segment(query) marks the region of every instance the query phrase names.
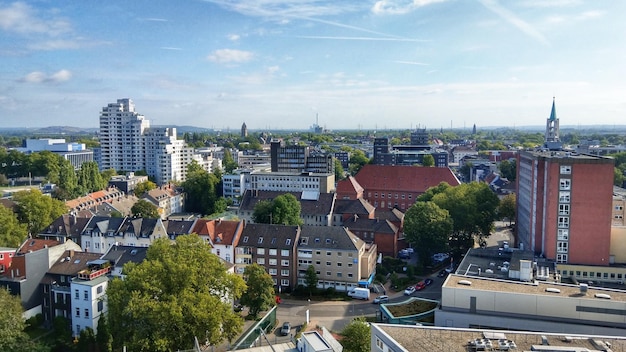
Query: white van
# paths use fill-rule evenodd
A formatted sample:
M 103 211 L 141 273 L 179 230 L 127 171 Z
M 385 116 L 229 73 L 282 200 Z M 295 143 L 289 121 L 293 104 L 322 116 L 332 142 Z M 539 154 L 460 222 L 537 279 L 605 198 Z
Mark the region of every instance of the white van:
M 352 288 L 347 294 L 354 299 L 358 299 L 369 300 L 370 298 L 370 290 L 366 288 L 360 288 L 356 287 L 358 288 Z

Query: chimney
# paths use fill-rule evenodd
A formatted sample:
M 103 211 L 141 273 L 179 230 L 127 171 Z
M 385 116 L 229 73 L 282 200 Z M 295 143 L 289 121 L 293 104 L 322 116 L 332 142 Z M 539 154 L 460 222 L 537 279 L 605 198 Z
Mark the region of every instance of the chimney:
M 72 257 L 74 256 L 75 252 L 74 250 L 70 250 L 69 252 L 69 256 Z

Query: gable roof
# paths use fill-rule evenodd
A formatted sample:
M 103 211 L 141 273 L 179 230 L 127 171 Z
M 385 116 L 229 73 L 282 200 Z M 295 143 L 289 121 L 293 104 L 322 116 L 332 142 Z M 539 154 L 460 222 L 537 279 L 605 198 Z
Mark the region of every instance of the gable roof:
M 302 192 L 261 191 L 256 191 L 246 190 L 242 199 L 239 209 L 241 211 L 253 211 L 256 204 L 263 200 L 272 200 L 281 195 L 286 194 L 290 194 L 294 195 L 301 205 L 301 215 L 322 215 L 330 214 L 333 207 L 335 197 L 335 193 L 320 193 L 318 200 L 302 200 Z
M 368 215 L 375 211 L 375 207 L 367 201 L 361 198 L 353 200 L 341 199 L 337 199 L 335 203 L 334 214 L 353 214 Z
M 401 222 L 404 218 L 404 213 L 398 209 L 394 208 L 390 210 L 384 209 L 378 209 L 376 212 L 376 218 L 382 220 L 388 220 L 392 222 Z
M 129 262 L 140 263 L 146 258 L 148 247 L 138 247 L 117 245 L 113 245 L 102 257 L 103 260 L 107 260 L 113 262 L 116 267 L 123 267 L 123 265 Z
M 229 220 L 223 220 L 219 219 L 217 220 L 197 219 L 192 232 L 202 236 L 208 236 L 213 244 L 229 245 L 233 245 L 233 241 L 237 236 L 243 229 L 244 225 L 244 220 L 235 221 Z
M 32 251 L 33 252 L 46 248 L 56 246 L 61 244 L 60 242 L 55 240 L 37 239 L 26 239 L 18 249 L 15 254 L 23 254 L 28 253 Z
M 345 250 L 355 250 L 357 251 L 365 245 L 365 242 L 352 233 L 348 228 L 340 226 L 321 226 L 303 225 L 301 228 L 300 239 L 298 244 L 298 248 L 326 249 Z
M 118 233 L 126 218 L 115 218 L 103 216 L 92 216 L 87 224 L 83 230 L 84 231 L 92 231 L 98 229 L 100 233 L 106 233 L 110 231 L 114 233 Z
M 364 189 L 359 183 L 353 176 L 349 176 L 349 177 L 343 180 L 337 181 L 336 192 L 339 194 L 352 194 L 356 196 L 364 191 Z
M 292 249 L 295 245 L 301 229 L 297 226 L 270 224 L 246 224 L 245 228 L 243 229 L 239 243 L 240 246 L 249 246 L 261 248 Z
M 452 186 L 459 186 L 460 182 L 454 173 L 448 167 L 428 167 L 366 164 L 360 170 L 355 177 L 362 186 L 366 189 L 372 189 L 390 191 L 417 192 L 424 193 L 428 189 L 437 185 L 442 182 L 445 182 Z
M 392 223 L 388 220 L 370 219 L 361 218 L 357 217 L 352 217 L 344 221 L 344 226 L 354 231 L 369 231 L 377 233 L 395 234 L 398 232 L 398 228 Z
M 166 231 L 169 236 L 176 235 L 181 235 L 194 233 L 193 232 L 195 220 L 167 220 L 165 225 Z
M 80 235 L 85 227 L 89 221 L 89 218 L 79 218 L 72 215 L 67 214 L 63 214 L 54 220 L 53 222 L 40 232 L 40 234 L 48 234 L 63 235 L 67 237 L 76 237 Z
M 128 232 L 133 234 L 138 237 L 149 237 L 153 233 L 159 219 L 139 218 L 125 218 L 124 222 L 120 228 L 120 232 L 124 233 Z

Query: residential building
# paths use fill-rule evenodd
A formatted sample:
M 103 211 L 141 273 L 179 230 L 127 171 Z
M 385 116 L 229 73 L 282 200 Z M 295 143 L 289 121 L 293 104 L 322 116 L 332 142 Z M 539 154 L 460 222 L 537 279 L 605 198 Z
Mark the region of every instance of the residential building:
M 478 152 L 473 146 L 469 146 L 461 145 L 459 146 L 454 147 L 451 151 L 452 158 L 452 162 L 457 163 L 459 163 L 461 159 L 462 159 L 467 156 L 478 156 Z
M 0 275 L 2 275 L 10 268 L 12 260 L 18 248 L 0 247 Z
M 123 198 L 125 196 L 124 192 L 123 192 L 116 188 L 111 188 L 91 193 L 90 193 L 85 196 L 70 200 L 66 201 L 65 203 L 71 213 L 74 212 L 78 212 L 82 210 L 90 209 L 104 203 L 112 203 L 114 200 Z
M 76 216 L 71 214 L 63 214 L 52 222 L 49 226 L 44 229 L 37 234 L 38 238 L 49 240 L 54 240 L 62 243 L 69 239 L 76 243 L 81 243 L 81 234 L 89 221 L 89 218 Z
M 314 266 L 318 279 L 317 287 L 323 289 L 332 287 L 338 291 L 347 291 L 355 287 L 369 287 L 375 274 L 375 268 L 377 256 L 377 248 L 375 244 L 367 244 L 345 227 L 333 226 L 311 226 L 303 225 L 301 229 L 297 250 L 297 256 L 298 284 L 306 285 L 305 275 L 309 266 Z
M 360 217 L 356 214 L 343 222 L 343 225 L 362 240 L 369 244 L 376 244 L 378 252 L 385 256 L 395 256 L 399 249 L 398 242 L 400 235 L 399 228 L 394 225 L 390 220 L 382 220 L 378 218 L 372 219 Z
M 100 216 L 92 216 L 81 234 L 81 246 L 83 251 L 104 254 L 108 249 L 111 246 L 117 242 L 115 236 L 116 234 L 120 233 L 120 230 L 126 219 L 124 218 L 116 218 Z
M 614 160 L 610 158 L 587 155 L 563 151 L 523 151 L 518 154 L 517 179 L 517 219 L 516 224 L 518 247 L 533 250 L 538 255 L 565 264 L 606 265 L 610 264 L 611 224 L 614 169 Z
M 71 250 L 80 251 L 80 246 L 70 240 L 63 243 L 58 242 L 54 240 L 32 239 L 27 239 L 18 249 L 13 258 L 10 266 L 0 277 L 0 286 L 8 289 L 12 294 L 20 296 L 24 312 L 24 316 L 26 319 L 42 312 L 43 292 L 40 287 L 41 281 L 49 269 L 63 254 L 67 250 Z
M 100 117 L 100 124 L 99 139 L 101 147 L 100 154 L 100 169 L 105 170 L 109 169 L 131 171 L 146 170 L 146 149 L 144 139 L 144 131 L 150 127 L 150 122 L 142 115 L 135 111 L 135 105 L 131 99 L 118 99 L 116 103 L 110 103 L 101 110 Z
M 196 234 L 212 247 L 212 252 L 226 262 L 233 264 L 235 263 L 235 248 L 241 236 L 245 224 L 244 220 L 233 221 L 217 219 L 218 220 L 197 219 L 192 231 Z
M 624 221 L 626 214 L 626 189 L 617 186 L 613 186 L 612 213 L 611 222 L 612 226 L 617 227 L 623 227 L 626 225 Z
M 147 173 L 153 177 L 158 185 L 162 185 L 172 181 L 184 181 L 186 177 L 186 167 L 191 161 L 193 154 L 193 149 L 186 146 L 185 140 L 177 140 L 176 128 L 168 127 L 162 128 L 150 128 L 145 131 L 144 135 L 146 155 L 145 156 L 145 169 Z
M 55 317 L 61 316 L 68 319 L 72 327 L 71 321 L 73 317 L 72 302 L 70 286 L 73 279 L 78 277 L 78 273 L 88 268 L 88 262 L 100 259 L 100 254 L 96 253 L 89 253 L 72 250 L 64 252 L 61 257 L 57 260 L 47 272 L 41 282 L 43 293 L 43 300 L 42 315 L 45 322 L 52 323 Z
M 108 182 L 109 187 L 114 187 L 118 189 L 126 194 L 133 193 L 137 185 L 144 182 L 148 181 L 148 176 L 143 176 L 137 175 L 133 172 L 129 172 L 125 175 L 121 175 L 113 176 Z
M 289 194 L 293 195 L 299 202 L 301 207 L 300 217 L 304 224 L 315 226 L 331 226 L 334 203 L 336 194 L 332 193 L 320 193 L 307 191 L 299 192 L 258 191 L 246 191 L 240 203 L 237 213 L 240 219 L 244 219 L 247 223 L 254 223 L 253 217 L 254 209 L 257 203 L 264 200 L 271 201 L 280 195 Z
M 25 153 L 29 153 L 45 151 L 50 151 L 61 156 L 72 164 L 76 170 L 80 169 L 83 163 L 93 161 L 94 159 L 94 153 L 86 148 L 85 144 L 81 143 L 66 143 L 65 139 L 25 139 L 25 147 L 15 149 Z
M 157 210 L 162 219 L 167 219 L 171 214 L 180 213 L 184 211 L 184 204 L 185 194 L 183 193 L 181 188 L 176 187 L 171 184 L 167 184 L 158 188 L 150 190 L 143 195 L 142 199 L 146 200 L 153 204 L 157 207 Z
M 123 269 L 124 265 L 130 262 L 137 264 L 141 263 L 146 258 L 148 247 L 142 247 L 128 246 L 115 244 L 111 246 L 105 254 L 100 258 L 111 263 L 111 270 L 109 275 L 113 277 L 124 278 Z
M 235 261 L 235 272 L 238 274 L 243 274 L 246 266 L 255 263 L 263 266 L 273 279 L 277 292 L 290 292 L 296 285 L 296 247 L 300 233 L 300 228 L 297 226 L 290 226 L 271 224 L 246 224 L 241 234 L 241 238 L 236 248 Z
M 98 259 L 87 262 L 87 268 L 79 272 L 77 277 L 72 280 L 70 285 L 72 314 L 71 312 L 73 337 L 78 337 L 83 329 L 90 327 L 97 335 L 98 323 L 101 316 L 107 312 L 107 301 L 105 297 L 109 281 L 109 274 L 112 268 L 110 264 L 107 260 Z
M 414 203 L 419 195 L 425 193 L 427 189 L 436 186 L 441 182 L 445 182 L 452 186 L 456 186 L 461 183 L 456 176 L 449 168 L 382 165 L 367 164 L 363 166 L 354 178 L 363 189 L 363 198 L 377 208 L 386 208 L 390 209 L 397 208 L 404 212 Z M 353 191 L 354 187 L 345 187 L 337 185 L 337 189 L 348 193 L 337 192 L 337 198 L 342 199 L 349 197 L 355 198 Z M 352 182 L 351 180 L 343 180 L 338 182 Z
M 555 333 L 542 332 L 536 329 L 522 331 L 511 328 L 496 329 L 488 327 L 460 328 L 444 326 L 406 325 L 371 323 L 371 344 L 370 351 L 375 352 L 405 351 L 418 352 L 445 351 L 451 352 L 484 351 L 494 350 L 505 351 L 617 351 L 626 349 L 626 338 L 617 336 L 606 336 L 600 333 L 592 335 L 588 334 L 576 334 L 565 330 Z

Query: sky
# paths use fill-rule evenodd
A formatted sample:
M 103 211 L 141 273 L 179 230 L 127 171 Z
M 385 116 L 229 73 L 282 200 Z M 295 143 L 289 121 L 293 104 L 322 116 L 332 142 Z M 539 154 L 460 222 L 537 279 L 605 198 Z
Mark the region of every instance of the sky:
M 626 117 L 626 1 L 604 0 L 340 0 L 109 0 L 100 2 L 38 0 L 18 2 L 0 0 L 0 127 L 34 127 L 57 126 L 98 127 L 101 108 L 121 98 L 132 98 L 138 111 L 155 125 L 187 125 L 225 130 L 238 130 L 244 122 L 250 130 L 307 129 L 315 123 L 330 130 L 351 129 L 371 130 L 429 128 L 427 129 L 545 125 L 555 96 L 557 116 L 561 125 L 625 125 Z

